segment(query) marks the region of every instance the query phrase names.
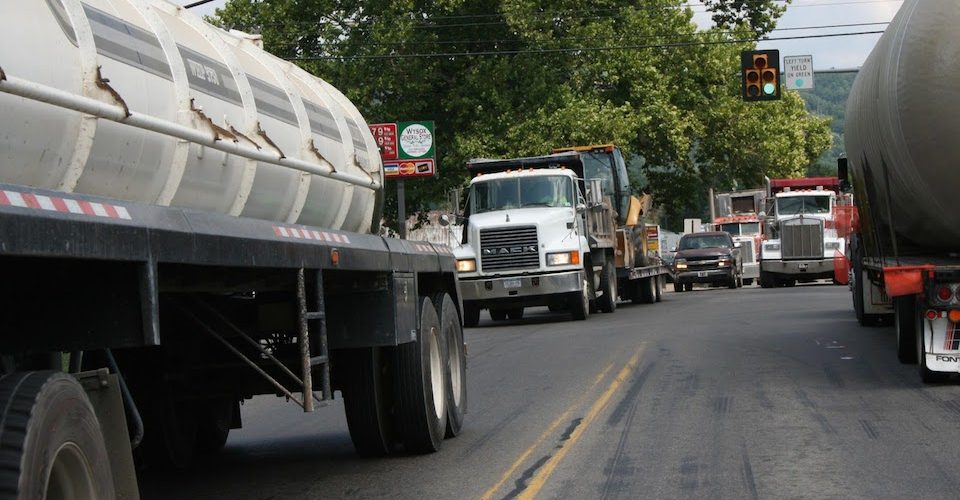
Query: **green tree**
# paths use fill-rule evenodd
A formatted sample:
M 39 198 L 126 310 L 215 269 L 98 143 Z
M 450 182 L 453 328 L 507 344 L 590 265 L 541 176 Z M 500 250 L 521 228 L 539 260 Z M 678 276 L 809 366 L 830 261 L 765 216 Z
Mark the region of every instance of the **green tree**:
M 653 194 L 671 228 L 684 217 L 703 213 L 707 187 L 755 186 L 764 175 L 800 175 L 830 144 L 826 122 L 807 114 L 799 97 L 789 91 L 780 102 L 744 103 L 739 97 L 739 52 L 753 45 L 727 42 L 769 29 L 781 11 L 770 2 L 759 2 L 756 8 L 732 0 L 707 2 L 729 21 L 717 29 L 699 32 L 682 0 L 649 0 L 639 5 L 627 0 L 606 0 L 591 3 L 589 9 L 579 0 L 386 1 L 382 0 L 231 0 L 212 20 L 220 25 L 262 33 L 267 50 L 293 60 L 343 90 L 370 122 L 435 119 L 440 177 L 432 181 L 407 183 L 407 211 L 421 211 L 444 199 L 448 190 L 466 183 L 465 160 L 477 157 L 504 157 L 545 154 L 555 147 L 614 142 L 636 160 L 646 184 L 637 186 Z M 395 226 L 395 195 L 388 183 L 385 216 Z

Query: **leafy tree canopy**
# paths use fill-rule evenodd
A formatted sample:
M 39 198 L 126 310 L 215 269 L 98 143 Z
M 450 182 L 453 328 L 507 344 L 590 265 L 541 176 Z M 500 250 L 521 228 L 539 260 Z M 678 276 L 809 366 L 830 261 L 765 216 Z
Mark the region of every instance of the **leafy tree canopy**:
M 407 182 L 407 210 L 422 211 L 444 200 L 448 191 L 466 184 L 466 159 L 546 154 L 556 147 L 614 142 L 641 168 L 637 187 L 653 194 L 668 227 L 680 227 L 683 217 L 703 215 L 707 188 L 756 187 L 764 176 L 798 176 L 831 144 L 828 121 L 806 113 L 802 100 L 792 91 L 776 102 L 744 103 L 740 98 L 739 53 L 753 44 L 729 43 L 770 29 L 782 10 L 771 1 L 705 0 L 707 5 L 726 20 L 719 28 L 701 32 L 692 21 L 692 11 L 680 0 L 600 0 L 586 4 L 578 0 L 230 0 L 211 20 L 224 27 L 262 33 L 267 51 L 292 60 L 336 86 L 352 100 L 370 122 L 434 119 L 440 175 L 435 180 Z M 385 214 L 389 225 L 395 225 L 395 195 L 388 182 Z

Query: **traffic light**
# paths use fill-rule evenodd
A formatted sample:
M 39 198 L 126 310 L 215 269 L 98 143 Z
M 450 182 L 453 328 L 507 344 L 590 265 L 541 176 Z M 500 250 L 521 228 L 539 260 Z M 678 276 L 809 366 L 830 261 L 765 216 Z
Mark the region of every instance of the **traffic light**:
M 781 99 L 780 80 L 780 58 L 778 50 L 754 50 L 752 51 L 742 51 L 741 56 L 742 98 L 746 101 L 760 101 L 777 100 Z

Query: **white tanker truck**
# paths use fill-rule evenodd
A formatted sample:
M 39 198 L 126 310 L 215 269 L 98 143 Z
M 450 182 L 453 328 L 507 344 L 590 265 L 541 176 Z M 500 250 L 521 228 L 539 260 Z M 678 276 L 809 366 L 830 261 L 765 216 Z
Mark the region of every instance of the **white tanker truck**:
M 906 0 L 868 58 L 856 80 L 846 108 L 846 157 L 839 160 L 840 177 L 851 180 L 857 210 L 838 222 L 839 230 L 849 232 L 847 255 L 850 259 L 854 308 L 860 324 L 875 324 L 891 317 L 896 325 L 899 361 L 918 364 L 922 380 L 929 382 L 960 372 L 960 212 L 956 208 L 957 191 L 960 186 L 960 141 L 955 137 L 960 129 L 960 97 L 958 51 L 960 44 L 960 3 L 951 1 Z
M 198 454 L 221 449 L 230 429 L 241 426 L 239 402 L 258 394 L 283 395 L 309 411 L 341 390 L 352 440 L 361 455 L 433 451 L 462 428 L 466 399 L 459 287 L 452 253 L 442 246 L 378 237 L 383 177 L 377 146 L 358 110 L 333 86 L 259 49 L 249 36 L 221 31 L 176 5 L 160 0 L 0 0 L 0 270 L 0 367 L 0 443 L 0 491 L 5 498 L 57 498 L 57 492 L 72 491 L 80 498 L 138 498 L 132 448 L 147 462 L 186 467 Z

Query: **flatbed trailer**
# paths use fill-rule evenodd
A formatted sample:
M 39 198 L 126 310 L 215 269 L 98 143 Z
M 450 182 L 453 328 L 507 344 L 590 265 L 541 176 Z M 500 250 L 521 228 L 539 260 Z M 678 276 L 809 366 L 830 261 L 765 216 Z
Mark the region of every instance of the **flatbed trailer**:
M 74 486 L 91 490 L 95 498 L 138 498 L 133 454 L 150 464 L 188 466 L 198 454 L 222 448 L 230 429 L 241 427 L 240 402 L 257 394 L 274 394 L 288 398 L 309 412 L 342 393 L 351 436 L 360 455 L 431 452 L 460 431 L 466 404 L 464 343 L 461 329 L 460 294 L 453 255 L 447 247 L 384 237 L 0 184 L 0 299 L 0 356 L 5 374 L 0 381 L 0 438 L 6 446 L 0 466 L 17 473 L 0 477 L 0 491 L 13 493 Z

